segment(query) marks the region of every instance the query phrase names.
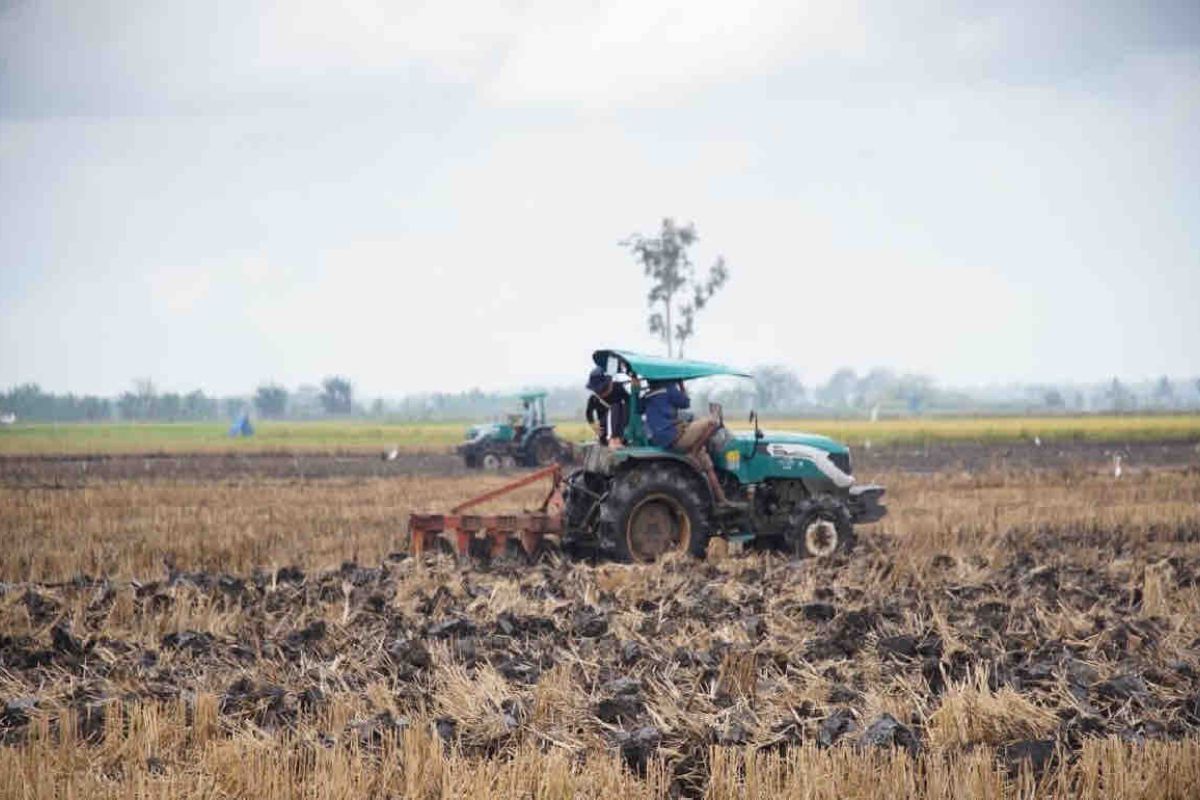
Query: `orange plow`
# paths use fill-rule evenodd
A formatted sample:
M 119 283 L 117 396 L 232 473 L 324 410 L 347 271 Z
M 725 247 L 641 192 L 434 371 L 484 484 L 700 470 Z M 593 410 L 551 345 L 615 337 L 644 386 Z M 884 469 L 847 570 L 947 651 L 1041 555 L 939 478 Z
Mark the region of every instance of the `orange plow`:
M 429 550 L 448 549 L 462 557 L 482 551 L 491 557 L 512 553 L 518 549 L 528 557 L 534 557 L 544 546 L 547 540 L 559 544 L 563 532 L 562 503 L 561 491 L 563 480 L 561 467 L 556 464 L 458 504 L 447 514 L 410 514 L 409 527 L 412 554 L 418 555 Z M 550 478 L 552 486 L 538 510 L 512 514 L 480 515 L 462 513 L 469 509 L 535 483 L 544 478 Z

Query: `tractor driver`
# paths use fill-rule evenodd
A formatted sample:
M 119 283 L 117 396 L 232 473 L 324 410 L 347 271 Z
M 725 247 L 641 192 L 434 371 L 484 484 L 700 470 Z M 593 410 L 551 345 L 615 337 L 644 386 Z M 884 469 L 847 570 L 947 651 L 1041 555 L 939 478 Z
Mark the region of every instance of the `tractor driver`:
M 523 399 L 523 411 L 521 419 L 521 426 L 524 431 L 532 430 L 536 423 L 535 414 L 536 414 L 533 402 L 529 399 Z
M 590 374 L 586 387 L 591 393 L 585 411 L 587 422 L 597 436 L 601 445 L 621 446 L 628 417 L 629 392 L 623 387 L 615 383 L 612 377 L 606 374 L 602 368 L 596 366 Z
M 729 504 L 716 475 L 715 468 L 706 448 L 706 444 L 720 426 L 720 421 L 711 417 L 689 420 L 680 419 L 679 410 L 690 407 L 690 400 L 681 381 L 651 382 L 648 391 L 643 397 L 646 422 L 652 444 L 673 451 L 687 454 L 705 473 L 717 504 Z

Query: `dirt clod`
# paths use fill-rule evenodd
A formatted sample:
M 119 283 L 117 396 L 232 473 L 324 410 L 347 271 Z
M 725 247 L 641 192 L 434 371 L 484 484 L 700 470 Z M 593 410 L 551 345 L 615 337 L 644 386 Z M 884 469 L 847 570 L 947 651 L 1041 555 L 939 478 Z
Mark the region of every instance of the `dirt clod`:
M 848 708 L 838 708 L 823 721 L 820 727 L 818 735 L 818 741 L 820 745 L 827 747 L 834 745 L 844 736 L 856 730 L 857 724 L 853 711 Z
M 857 739 L 857 745 L 864 747 L 896 747 L 903 748 L 915 753 L 919 748 L 919 742 L 912 730 L 895 719 L 892 715 L 886 713 L 876 717 Z

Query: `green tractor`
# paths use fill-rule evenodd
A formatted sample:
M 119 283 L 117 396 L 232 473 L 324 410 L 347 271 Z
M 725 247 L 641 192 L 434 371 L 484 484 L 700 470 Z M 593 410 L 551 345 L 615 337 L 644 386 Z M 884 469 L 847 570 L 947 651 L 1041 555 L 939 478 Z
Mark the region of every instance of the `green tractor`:
M 568 475 L 563 492 L 563 547 L 575 551 L 600 550 L 626 561 L 652 561 L 670 552 L 683 552 L 702 557 L 712 536 L 783 549 L 799 557 L 820 558 L 851 550 L 855 543 L 854 525 L 879 521 L 886 513 L 881 485 L 859 485 L 852 475 L 849 448 L 829 438 L 813 434 L 764 432 L 759 428 L 757 415 L 750 413 L 753 430 L 735 434 L 724 427 L 720 406 L 710 405 L 710 412 L 723 423 L 707 444 L 722 490 L 731 503 L 718 505 L 703 471 L 689 456 L 650 445 L 640 416 L 638 387 L 650 382 L 686 381 L 714 375 L 750 376 L 719 364 L 666 359 L 617 350 L 596 350 L 592 359 L 610 375 L 628 375 L 632 385 L 628 423 L 623 438 L 627 446 L 618 448 L 589 445 L 584 450 L 583 467 Z
M 557 436 L 553 425 L 548 423 L 545 408 L 546 392 L 534 392 L 519 395 L 523 408 L 522 414 L 509 414 L 506 421 L 473 425 L 468 430 L 464 441 L 457 448 L 467 467 L 494 470 L 518 466 L 543 467 L 558 462 L 570 461 L 573 451 L 572 445 Z

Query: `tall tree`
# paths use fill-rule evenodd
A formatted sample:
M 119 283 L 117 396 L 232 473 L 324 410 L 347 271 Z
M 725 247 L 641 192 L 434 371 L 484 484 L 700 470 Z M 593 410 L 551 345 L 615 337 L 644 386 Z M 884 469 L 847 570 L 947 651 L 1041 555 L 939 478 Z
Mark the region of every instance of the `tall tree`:
M 177 393 L 169 392 L 159 396 L 156 408 L 156 418 L 173 421 L 181 415 L 183 397 Z
M 841 368 L 831 376 L 828 382 L 817 389 L 817 400 L 823 405 L 834 408 L 845 408 L 853 402 L 858 381 L 858 377 L 854 370 L 849 368 Z
M 1172 408 L 1175 404 L 1175 395 L 1174 388 L 1167 376 L 1163 374 L 1155 385 L 1154 394 L 1155 403 L 1162 408 Z
M 1134 398 L 1132 394 L 1118 378 L 1114 377 L 1104 393 L 1105 397 L 1108 402 L 1110 409 L 1118 412 L 1130 410 L 1134 405 Z
M 672 218 L 664 218 L 658 235 L 650 237 L 636 234 L 620 242 L 621 246 L 628 248 L 642 266 L 645 275 L 651 279 L 651 288 L 646 298 L 651 312 L 648 318 L 649 331 L 665 341 L 668 357 L 682 356 L 685 342 L 694 334 L 695 316 L 728 280 L 728 270 L 723 257 L 719 256 L 704 280 L 698 280 L 687 250 L 699 240 L 693 223 L 679 227 Z
M 870 408 L 886 400 L 889 394 L 897 388 L 898 380 L 892 370 L 882 367 L 874 367 L 866 375 L 859 378 L 853 393 L 857 405 L 864 408 Z
M 260 416 L 267 418 L 278 418 L 284 416 L 286 409 L 288 397 L 287 389 L 274 384 L 268 384 L 257 388 L 254 398 L 254 405 Z
M 129 420 L 144 420 L 156 418 L 158 407 L 158 398 L 157 391 L 150 379 L 139 379 L 134 382 L 134 390 L 122 393 L 118 400 L 118 409 L 122 418 Z
M 186 395 L 183 399 L 183 413 L 190 419 L 205 419 L 217 415 L 216 402 L 206 397 L 202 390 L 196 389 Z
M 322 391 L 319 399 L 326 413 L 331 414 L 349 414 L 352 410 L 352 385 L 346 378 L 339 376 L 332 376 L 324 379 L 322 383 Z
M 778 411 L 794 409 L 805 401 L 805 389 L 795 372 L 785 366 L 768 365 L 757 368 L 752 372 L 759 409 L 763 411 Z

